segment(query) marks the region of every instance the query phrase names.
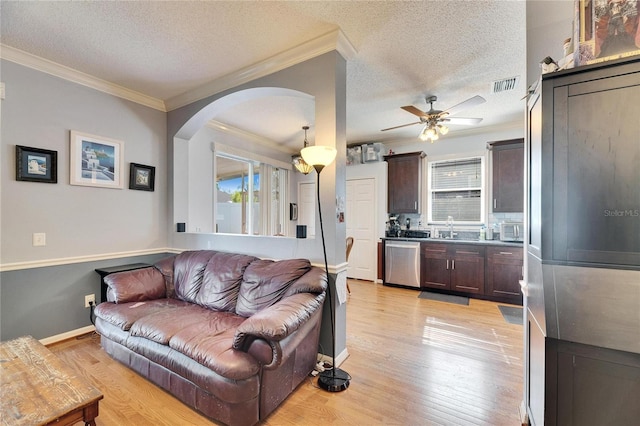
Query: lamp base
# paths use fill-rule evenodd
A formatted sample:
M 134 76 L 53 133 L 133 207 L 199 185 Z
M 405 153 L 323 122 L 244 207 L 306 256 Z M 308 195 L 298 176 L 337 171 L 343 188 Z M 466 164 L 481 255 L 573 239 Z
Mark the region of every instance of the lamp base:
M 329 392 L 340 392 L 346 390 L 349 386 L 351 377 L 348 373 L 343 370 L 336 368 L 335 373 L 331 370 L 325 370 L 319 374 L 318 382 L 318 386 L 322 389 Z

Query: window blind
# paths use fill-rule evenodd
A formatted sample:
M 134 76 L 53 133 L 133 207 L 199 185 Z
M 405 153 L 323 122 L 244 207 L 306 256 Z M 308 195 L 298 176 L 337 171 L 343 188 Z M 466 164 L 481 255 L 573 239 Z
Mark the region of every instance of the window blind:
M 482 157 L 474 157 L 465 159 L 434 162 L 430 164 L 431 169 L 429 186 L 430 196 L 430 220 L 434 222 L 445 222 L 450 215 L 455 221 L 466 222 L 480 222 L 482 218 Z

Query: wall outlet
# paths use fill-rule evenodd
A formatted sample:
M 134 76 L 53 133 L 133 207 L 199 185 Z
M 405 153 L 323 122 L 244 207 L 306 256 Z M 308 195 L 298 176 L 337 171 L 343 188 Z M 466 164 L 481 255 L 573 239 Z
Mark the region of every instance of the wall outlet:
M 34 247 L 39 246 L 46 246 L 46 233 L 33 233 L 32 238 L 32 244 Z
M 88 294 L 90 295 L 85 295 L 85 301 L 84 306 L 85 308 L 89 308 L 90 306 L 90 301 L 95 307 L 95 294 Z

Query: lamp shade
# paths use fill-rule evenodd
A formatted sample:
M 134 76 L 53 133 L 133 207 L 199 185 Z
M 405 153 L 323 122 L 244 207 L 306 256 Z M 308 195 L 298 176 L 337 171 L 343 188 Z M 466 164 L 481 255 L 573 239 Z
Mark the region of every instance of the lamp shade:
M 337 152 L 335 148 L 327 146 L 312 146 L 306 147 L 301 150 L 301 154 L 304 161 L 308 164 L 314 166 L 319 165 L 324 167 L 330 164 L 335 159 Z

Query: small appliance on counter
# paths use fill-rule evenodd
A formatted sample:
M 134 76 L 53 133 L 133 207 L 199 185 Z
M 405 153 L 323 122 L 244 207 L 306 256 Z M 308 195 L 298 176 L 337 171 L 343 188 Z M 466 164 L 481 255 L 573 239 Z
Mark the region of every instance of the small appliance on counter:
M 428 230 L 410 229 L 406 229 L 406 230 L 402 232 L 402 236 L 408 238 L 430 238 L 430 231 Z
M 523 222 L 504 222 L 500 224 L 500 240 L 510 242 L 523 242 L 524 231 Z
M 389 220 L 387 223 L 387 227 L 385 232 L 385 236 L 388 237 L 400 237 L 401 233 L 401 226 L 398 220 L 398 216 L 389 216 Z

